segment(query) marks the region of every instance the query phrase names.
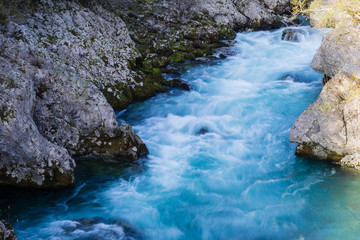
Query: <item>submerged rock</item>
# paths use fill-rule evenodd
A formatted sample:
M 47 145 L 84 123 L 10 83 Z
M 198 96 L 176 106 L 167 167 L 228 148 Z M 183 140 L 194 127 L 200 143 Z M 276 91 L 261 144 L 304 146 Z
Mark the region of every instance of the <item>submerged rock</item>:
M 3 240 L 18 240 L 11 225 L 4 220 L 0 220 L 0 239 Z
M 72 221 L 63 221 L 62 228 L 64 232 L 64 235 L 76 238 L 77 239 L 85 239 L 89 240 L 92 239 L 96 240 L 101 239 L 105 240 L 112 239 L 140 239 L 138 240 L 144 239 L 144 236 L 140 233 L 138 229 L 122 221 L 102 218 L 100 217 L 96 217 L 92 218 L 88 218 L 76 219 Z
M 170 87 L 177 88 L 187 91 L 190 91 L 191 88 L 189 84 L 183 80 L 179 79 L 171 79 L 166 82 L 166 85 Z
M 287 41 L 296 42 L 300 42 L 303 35 L 305 35 L 305 31 L 304 31 L 300 29 L 291 29 L 287 28 L 289 29 L 284 29 L 282 35 L 281 39 Z
M 343 72 L 336 75 L 329 81 L 325 85 L 316 101 L 309 106 L 300 116 L 292 127 L 290 134 L 290 141 L 299 143 L 295 153 L 302 157 L 340 161 L 344 156 L 354 154 L 360 151 L 360 93 L 360 79 Z
M 338 163 L 342 166 L 356 168 L 354 169 L 360 170 L 360 154 L 358 153 L 356 153 L 352 155 L 348 155 L 341 159 L 340 163 Z
M 206 127 L 201 127 L 199 131 L 198 130 L 198 135 L 203 135 L 209 132 L 209 129 Z
M 221 53 L 220 52 L 219 57 L 222 59 L 226 59 L 227 57 L 225 54 Z

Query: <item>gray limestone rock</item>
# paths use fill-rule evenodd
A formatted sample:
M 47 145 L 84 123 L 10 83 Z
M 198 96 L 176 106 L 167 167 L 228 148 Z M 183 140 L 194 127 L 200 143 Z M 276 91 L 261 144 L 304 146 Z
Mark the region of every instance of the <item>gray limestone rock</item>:
M 245 24 L 247 20 L 245 16 L 237 10 L 236 5 L 230 0 L 220 0 L 222 1 L 214 0 L 196 0 L 194 9 L 192 9 L 193 12 L 200 11 L 208 15 L 215 20 L 218 25 L 233 26 L 240 27 Z
M 331 77 L 335 76 L 340 71 L 345 71 L 352 66 L 356 65 L 360 66 L 360 39 L 359 37 L 360 31 L 358 28 L 351 27 L 343 29 L 333 30 L 328 33 L 324 35 L 320 48 L 318 49 L 314 58 L 310 66 L 317 71 Z
M 0 220 L 0 239 L 3 240 L 18 240 L 11 225 L 5 221 L 4 220 Z
M 265 4 L 263 2 L 256 0 L 251 1 L 238 1 L 237 6 L 238 10 L 248 19 L 247 24 L 250 28 L 257 29 L 271 29 L 280 27 L 285 25 L 287 19 L 277 14 Z
M 127 66 L 136 54 L 134 44 L 127 33 L 127 29 L 121 19 L 100 8 L 94 13 L 73 2 L 42 0 L 42 4 L 37 9 L 35 13 L 27 18 L 27 24 L 10 21 L 0 34 L 0 95 L 0 184 L 30 187 L 56 188 L 74 184 L 74 171 L 75 163 L 71 156 L 95 155 L 116 158 L 128 158 L 134 160 L 145 156 L 148 152 L 146 146 L 130 127 L 119 126 L 114 111 L 103 94 L 105 88 L 121 103 L 122 90 L 117 87 L 121 83 L 131 88 L 137 84 L 132 78 L 136 75 Z
M 290 0 L 262 0 L 263 3 L 264 1 L 265 6 L 271 10 L 273 10 L 278 14 L 282 14 L 287 13 L 291 11 L 291 7 Z
M 359 153 L 355 153 L 355 154 L 345 156 L 345 157 L 340 160 L 339 164 L 342 166 L 356 168 L 354 169 L 360 170 L 360 155 Z
M 32 117 L 36 97 L 32 81 L 20 71 L 11 70 L 4 58 L 1 58 L 0 92 L 1 96 L 0 101 L 0 184 L 9 185 L 15 185 L 27 187 L 61 187 L 75 184 L 73 173 L 75 165 L 74 160 L 71 158 L 66 149 L 48 141 L 40 134 Z
M 309 106 L 300 116 L 291 128 L 290 141 L 299 143 L 296 152 L 297 156 L 320 159 L 326 159 L 336 161 L 340 161 L 344 156 L 354 154 L 360 151 L 360 96 L 360 81 L 357 77 L 352 76 L 345 72 L 342 72 L 335 75 L 324 87 L 316 101 Z

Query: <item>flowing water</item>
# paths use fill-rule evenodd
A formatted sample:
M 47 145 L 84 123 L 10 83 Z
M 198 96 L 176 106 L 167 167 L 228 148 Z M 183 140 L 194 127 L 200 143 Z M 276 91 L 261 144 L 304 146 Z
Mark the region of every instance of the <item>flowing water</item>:
M 354 170 L 336 167 L 328 163 L 296 158 L 294 154 L 296 145 L 287 141 L 291 126 L 300 114 L 317 96 L 321 89 L 321 75 L 310 69 L 310 63 L 321 41 L 321 33 L 306 27 L 299 27 L 306 32 L 299 42 L 280 41 L 282 30 L 245 33 L 238 34 L 235 45 L 228 50 L 235 54 L 225 60 L 193 66 L 187 65 L 181 77 L 190 83 L 193 89 L 189 92 L 173 90 L 144 102 L 133 104 L 127 111 L 119 113 L 119 121 L 125 120 L 133 125 L 135 130 L 146 143 L 151 153 L 148 159 L 136 165 L 125 168 L 112 166 L 107 167 L 95 164 L 79 168 L 77 174 L 77 187 L 60 193 L 42 192 L 35 194 L 17 193 L 7 198 L 3 205 L 12 204 L 14 209 L 11 213 L 16 231 L 20 239 L 256 239 L 360 239 L 360 175 Z M 101 217 L 101 220 L 90 226 L 82 226 L 72 219 Z M 121 221 L 123 225 L 111 221 Z M 126 228 L 134 230 L 128 233 Z

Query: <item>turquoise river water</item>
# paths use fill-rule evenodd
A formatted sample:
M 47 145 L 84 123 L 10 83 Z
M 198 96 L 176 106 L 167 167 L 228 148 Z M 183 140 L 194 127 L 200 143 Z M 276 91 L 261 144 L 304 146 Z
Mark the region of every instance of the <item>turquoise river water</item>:
M 185 70 L 181 77 L 192 85 L 192 91 L 172 90 L 144 102 L 133 104 L 125 111 L 118 113 L 119 121 L 129 121 L 150 149 L 150 156 L 137 164 L 124 166 L 105 166 L 97 163 L 79 164 L 77 171 L 77 187 L 59 192 L 31 192 L 3 190 L 5 196 L 1 198 L 1 205 L 13 224 L 19 239 L 168 239 L 355 239 L 360 239 L 360 174 L 353 170 L 335 166 L 325 162 L 297 158 L 294 154 L 296 145 L 288 141 L 290 129 L 295 120 L 317 96 L 321 89 L 321 75 L 310 69 L 310 63 L 321 41 L 321 33 L 308 27 L 300 27 L 305 33 L 299 42 L 281 41 L 282 29 L 238 34 L 234 46 L 227 49 L 234 54 L 226 59 L 202 64 L 183 65 Z M 73 219 L 89 218 L 100 217 L 100 221 L 86 229 Z

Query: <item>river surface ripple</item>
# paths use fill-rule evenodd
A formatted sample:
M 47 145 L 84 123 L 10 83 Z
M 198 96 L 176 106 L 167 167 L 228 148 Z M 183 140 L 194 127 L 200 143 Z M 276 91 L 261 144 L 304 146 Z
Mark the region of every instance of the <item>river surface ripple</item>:
M 77 226 L 73 219 L 87 217 L 102 217 L 108 219 L 119 219 L 136 228 L 145 239 L 360 239 L 360 213 L 359 174 L 355 171 L 334 166 L 327 163 L 298 158 L 294 156 L 296 145 L 289 142 L 288 138 L 291 126 L 296 119 L 317 96 L 321 89 L 321 75 L 310 69 L 310 63 L 321 42 L 322 33 L 307 27 L 299 27 L 304 33 L 300 42 L 281 41 L 282 29 L 238 34 L 235 45 L 228 49 L 233 55 L 221 61 L 189 67 L 181 77 L 192 85 L 192 90 L 188 92 L 176 90 L 130 106 L 127 111 L 119 113 L 119 121 L 125 120 L 133 125 L 135 130 L 146 143 L 151 153 L 145 163 L 124 170 L 92 176 L 86 168 L 80 173 L 77 188 L 55 198 L 53 202 L 38 200 L 20 214 L 21 220 L 14 225 L 20 239 L 133 239 L 126 235 L 123 227 L 110 223 L 98 223 L 90 229 L 68 230 Z

